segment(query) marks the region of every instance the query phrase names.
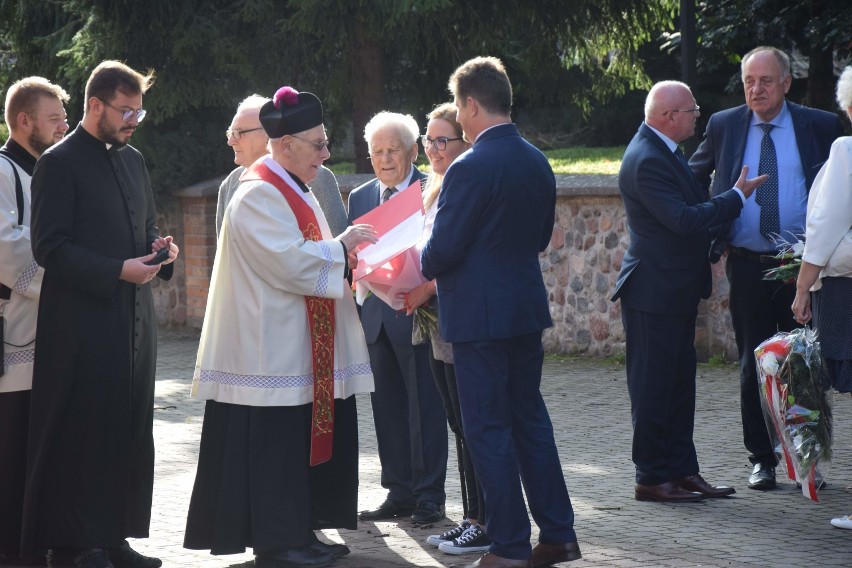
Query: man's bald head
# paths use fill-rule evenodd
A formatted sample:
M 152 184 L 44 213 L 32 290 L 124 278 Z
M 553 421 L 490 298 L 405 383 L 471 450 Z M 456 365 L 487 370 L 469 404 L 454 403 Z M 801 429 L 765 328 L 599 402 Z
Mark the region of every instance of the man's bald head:
M 648 93 L 645 104 L 645 122 L 678 143 L 694 135 L 695 131 L 695 122 L 700 114 L 698 107 L 690 89 L 686 84 L 678 81 L 663 81 L 655 84 Z

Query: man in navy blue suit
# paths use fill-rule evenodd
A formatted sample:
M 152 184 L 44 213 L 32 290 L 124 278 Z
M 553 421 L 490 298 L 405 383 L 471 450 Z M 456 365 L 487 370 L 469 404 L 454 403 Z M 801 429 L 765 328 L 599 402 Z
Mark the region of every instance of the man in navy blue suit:
M 475 469 L 484 490 L 488 534 L 493 542 L 488 553 L 464 568 L 543 566 L 581 558 L 574 529 L 574 515 L 553 436 L 552 425 L 539 389 L 543 359 L 541 332 L 552 324 L 537 254 L 547 247 L 552 233 L 555 211 L 555 177 L 544 155 L 522 138 L 510 119 L 512 91 L 506 71 L 499 59 L 478 57 L 460 66 L 449 79 L 459 122 L 472 148 L 455 160 L 445 175 L 432 234 L 422 253 L 422 269 L 425 277 L 437 280 L 441 334 L 453 347 L 463 425 Z M 521 482 L 540 533 L 539 542 L 531 552 L 531 529 L 522 491 Z
M 412 345 L 412 317 L 396 311 L 375 296 L 369 295 L 360 310 L 361 321 L 368 347 L 375 385 L 371 398 L 381 469 L 381 485 L 389 491 L 386 500 L 375 509 L 362 512 L 359 517 L 363 522 L 411 515 L 411 522 L 422 524 L 437 522 L 445 516 L 445 487 L 448 447 L 445 411 L 430 369 L 428 344 Z M 365 136 L 376 178 L 353 190 L 349 197 L 349 223 L 424 177 L 413 165 L 418 153 L 417 138 L 420 130 L 412 116 L 380 111 L 365 127 Z
M 633 427 L 632 457 L 636 471 L 635 499 L 645 501 L 690 502 L 709 497 L 723 497 L 736 492 L 733 488 L 708 484 L 700 474 L 693 438 L 696 385 L 695 327 L 699 300 L 710 296 L 712 280 L 707 253 L 710 243 L 709 228 L 738 216 L 750 194 L 766 177 L 746 180 L 747 168 L 742 169 L 735 185 L 710 201 L 695 179 L 678 144 L 693 135 L 699 108 L 687 84 L 666 80 L 653 86 L 645 102 L 645 120 L 625 151 L 619 175 L 619 187 L 626 210 L 630 243 L 621 267 L 613 300 L 620 299 L 626 342 L 626 368 Z
M 755 348 L 778 331 L 791 331 L 796 325 L 791 312 L 796 284 L 763 280 L 764 271 L 780 264 L 772 258 L 783 243 L 804 236 L 807 195 L 817 173 L 828 156 L 832 142 L 842 134 L 842 124 L 836 114 L 804 107 L 785 100 L 791 81 L 790 62 L 785 53 L 773 47 L 757 47 L 742 58 L 742 75 L 746 104 L 714 114 L 709 118 L 704 140 L 690 160 L 690 165 L 703 189 L 708 189 L 713 171 L 712 194 L 717 196 L 731 185 L 744 164 L 756 173 L 761 161 L 762 145 L 768 144 L 775 155 L 771 181 L 765 187 L 773 193 L 769 202 L 761 200 L 762 188 L 754 199 L 749 199 L 737 221 L 723 225 L 711 250 L 711 260 L 715 261 L 727 249 L 726 273 L 730 284 L 729 306 L 739 354 L 741 389 L 741 409 L 744 443 L 754 467 L 749 480 L 749 488 L 762 490 L 776 488 L 775 468 L 777 460 L 761 408 L 754 353 Z M 770 228 L 770 211 L 775 217 Z

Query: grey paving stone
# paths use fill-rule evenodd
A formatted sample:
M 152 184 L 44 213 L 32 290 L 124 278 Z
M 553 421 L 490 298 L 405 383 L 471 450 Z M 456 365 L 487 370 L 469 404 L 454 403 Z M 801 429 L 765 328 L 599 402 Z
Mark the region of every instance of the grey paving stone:
M 820 492 L 821 504 L 808 502 L 779 469 L 780 490 L 765 492 L 747 490 L 746 481 L 751 469 L 741 441 L 737 375 L 734 366 L 700 368 L 695 437 L 702 474 L 712 483 L 734 485 L 738 492 L 730 498 L 680 505 L 638 502 L 633 499 L 634 470 L 630 459 L 631 430 L 629 404 L 623 367 L 595 359 L 555 357 L 547 360 L 541 388 L 552 417 L 564 471 L 575 509 L 577 530 L 584 560 L 556 566 L 647 567 L 848 566 L 852 560 L 852 532 L 831 528 L 829 518 L 852 513 L 852 396 L 835 396 L 835 458 L 827 476 L 828 488 Z M 184 524 L 195 471 L 204 403 L 188 396 L 197 347 L 197 336 L 165 331 L 161 333 L 156 391 L 155 432 L 157 457 L 151 537 L 132 543 L 141 552 L 162 558 L 165 567 L 246 568 L 252 565 L 252 553 L 222 557 L 182 548 Z M 397 523 L 360 523 L 357 530 L 324 531 L 326 540 L 347 543 L 353 553 L 335 564 L 343 568 L 381 568 L 411 566 L 445 566 L 458 560 L 424 543 L 427 535 L 444 531 L 461 517 L 457 464 L 451 451 L 447 483 L 447 520 L 424 530 L 405 521 Z M 383 501 L 369 396 L 359 396 L 360 476 L 359 509 L 371 508 Z

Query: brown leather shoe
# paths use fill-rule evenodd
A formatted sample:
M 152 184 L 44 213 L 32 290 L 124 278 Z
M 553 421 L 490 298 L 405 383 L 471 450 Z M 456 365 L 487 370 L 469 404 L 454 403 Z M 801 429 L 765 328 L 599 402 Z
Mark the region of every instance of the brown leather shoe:
M 531 563 L 533 568 L 537 568 L 547 566 L 558 563 L 577 560 L 582 556 L 577 542 L 572 542 L 560 544 L 547 544 L 539 542 L 532 550 Z
M 491 553 L 485 553 L 482 557 L 472 563 L 458 564 L 451 564 L 449 568 L 532 568 L 531 560 L 520 560 L 504 558 Z
M 640 501 L 679 502 L 696 502 L 702 500 L 705 496 L 699 492 L 685 491 L 670 481 L 659 485 L 643 485 L 637 484 L 635 487 L 635 499 Z
M 713 498 L 729 496 L 737 492 L 733 487 L 725 486 L 714 486 L 705 481 L 699 473 L 693 475 L 684 477 L 673 482 L 683 490 L 700 493 L 707 497 Z

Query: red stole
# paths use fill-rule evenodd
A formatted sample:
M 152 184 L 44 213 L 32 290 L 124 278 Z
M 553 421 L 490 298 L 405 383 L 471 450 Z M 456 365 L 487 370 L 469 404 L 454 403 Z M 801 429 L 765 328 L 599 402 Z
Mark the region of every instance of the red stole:
M 332 456 L 334 409 L 334 351 L 335 305 L 332 299 L 305 295 L 305 303 L 310 330 L 314 381 L 314 394 L 311 439 L 310 466 L 315 466 L 330 460 Z M 306 240 L 318 241 L 322 240 L 321 230 L 313 209 L 282 178 L 267 167 L 262 161 L 257 161 L 241 176 L 241 180 L 259 179 L 276 187 L 288 203 L 296 218 L 299 228 Z

